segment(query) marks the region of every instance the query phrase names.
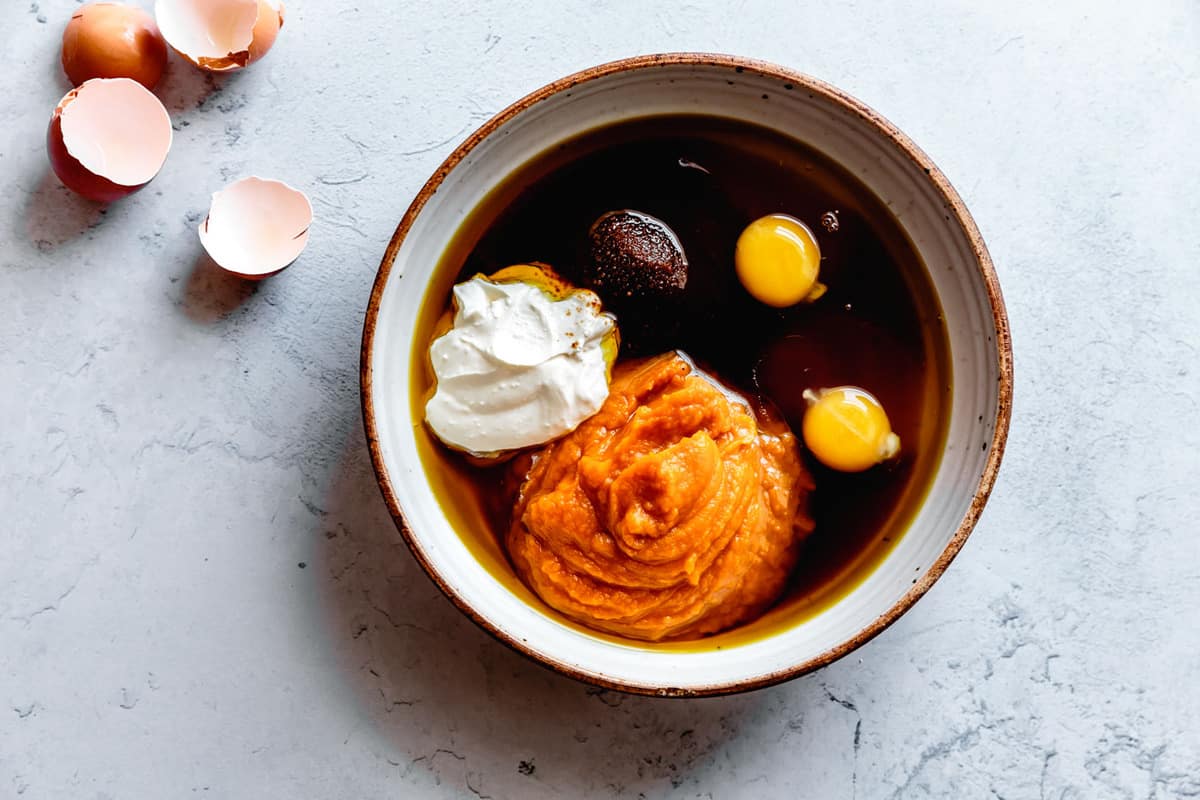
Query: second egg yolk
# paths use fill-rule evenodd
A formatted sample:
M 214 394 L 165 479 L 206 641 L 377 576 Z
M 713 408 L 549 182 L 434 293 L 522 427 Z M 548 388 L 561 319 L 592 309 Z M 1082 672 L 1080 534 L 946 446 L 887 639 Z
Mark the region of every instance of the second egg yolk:
M 737 241 L 735 253 L 735 267 L 739 279 L 748 292 L 761 302 L 774 307 L 787 307 L 806 300 L 815 300 L 825 292 L 825 286 L 817 281 L 820 261 L 820 251 L 812 231 L 798 219 L 784 214 L 773 214 L 757 219 L 746 227 Z
M 816 391 L 808 390 L 803 394 L 808 406 L 802 422 L 802 433 L 805 444 L 815 457 L 826 466 L 842 472 L 861 472 L 897 455 L 900 449 L 900 439 L 892 430 L 887 415 L 877 398 L 863 389 L 851 385 Z

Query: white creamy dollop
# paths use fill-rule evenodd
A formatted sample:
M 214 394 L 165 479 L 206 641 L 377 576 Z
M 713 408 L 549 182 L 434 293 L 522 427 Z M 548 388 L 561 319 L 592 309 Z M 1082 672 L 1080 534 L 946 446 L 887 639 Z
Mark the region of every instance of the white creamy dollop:
M 430 351 L 437 389 L 426 405 L 426 420 L 433 432 L 448 446 L 481 456 L 545 443 L 569 432 L 598 411 L 610 393 L 604 339 L 614 333 L 615 319 L 602 311 L 598 296 L 589 291 L 576 291 L 556 300 L 529 282 L 496 283 L 478 275 L 453 287 L 455 310 L 452 329 L 432 343 Z

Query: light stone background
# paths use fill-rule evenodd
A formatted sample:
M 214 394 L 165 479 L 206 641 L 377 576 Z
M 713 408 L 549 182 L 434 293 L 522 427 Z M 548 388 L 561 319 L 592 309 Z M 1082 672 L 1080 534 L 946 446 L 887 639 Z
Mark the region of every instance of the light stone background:
M 346 2 L 295 2 L 274 52 L 240 76 L 209 79 L 174 59 L 160 92 L 176 124 L 175 148 L 151 187 L 106 210 L 73 197 L 48 174 L 42 139 L 51 108 L 68 87 L 57 66 L 59 32 L 76 4 L 67 0 L 4 0 L 0 10 L 0 775 L 0 798 L 678 797 L 683 798 L 1167 798 L 1200 796 L 1200 357 L 1200 7 L 1195 1 L 818 3 Z M 837 84 L 879 110 L 922 144 L 961 191 L 988 241 L 1006 293 L 1016 345 L 1016 410 L 1003 471 L 982 522 L 949 572 L 909 614 L 858 653 L 816 674 L 743 697 L 666 702 L 600 691 L 555 675 L 506 650 L 460 615 L 420 571 L 392 529 L 366 458 L 358 401 L 358 344 L 369 287 L 385 243 L 414 192 L 454 145 L 507 102 L 567 72 L 629 54 L 685 49 L 728 51 L 777 61 Z M 194 231 L 213 189 L 249 172 L 286 179 L 310 193 L 317 215 L 307 253 L 289 271 L 256 287 L 221 276 L 203 256 Z

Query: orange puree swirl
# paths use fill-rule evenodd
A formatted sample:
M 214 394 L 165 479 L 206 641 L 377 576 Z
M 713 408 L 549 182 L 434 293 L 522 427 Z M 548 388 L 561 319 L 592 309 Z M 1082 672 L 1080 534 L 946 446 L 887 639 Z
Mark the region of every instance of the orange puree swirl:
M 806 499 L 814 484 L 800 461 L 795 438 L 785 422 L 764 414 L 759 417 L 673 352 L 617 368 L 609 396 L 600 411 L 566 436 L 548 445 L 535 459 L 521 487 L 507 541 L 509 554 L 520 576 L 549 606 L 590 627 L 638 639 L 692 638 L 717 632 L 756 617 L 778 597 L 796 560 L 800 541 L 812 528 Z

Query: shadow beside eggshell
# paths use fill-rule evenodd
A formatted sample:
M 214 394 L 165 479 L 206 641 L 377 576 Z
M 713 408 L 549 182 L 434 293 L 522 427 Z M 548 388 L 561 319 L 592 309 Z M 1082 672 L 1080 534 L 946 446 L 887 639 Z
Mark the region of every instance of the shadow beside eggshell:
M 58 90 L 60 96 L 65 94 L 71 90 L 74 86 L 64 71 L 60 57 L 47 60 L 46 69 L 49 74 L 46 79 L 44 85 L 51 86 Z
M 177 130 L 187 125 L 186 112 L 201 109 L 223 91 L 233 75 L 201 71 L 181 59 L 173 58 L 168 61 L 168 65 L 156 90 L 164 105 L 172 115 L 173 124 Z
M 48 252 L 68 242 L 101 225 L 105 218 L 106 204 L 87 199 L 71 191 L 57 179 L 47 167 L 42 173 L 35 189 L 29 192 L 24 212 L 26 235 L 39 251 Z
M 258 283 L 235 276 L 218 266 L 202 249 L 197 255 L 179 303 L 184 313 L 192 320 L 208 324 L 215 323 L 227 317 L 242 306 L 244 302 L 257 292 Z

